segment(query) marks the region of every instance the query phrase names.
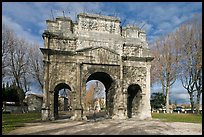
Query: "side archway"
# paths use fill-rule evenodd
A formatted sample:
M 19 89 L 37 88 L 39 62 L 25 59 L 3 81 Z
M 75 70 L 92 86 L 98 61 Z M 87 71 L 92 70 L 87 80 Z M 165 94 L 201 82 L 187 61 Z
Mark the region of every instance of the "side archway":
M 59 95 L 60 91 L 64 92 L 71 92 L 72 90 L 70 86 L 68 84 L 64 83 L 60 83 L 56 85 L 54 89 L 54 101 L 53 106 L 54 104 L 53 108 L 54 106 L 54 119 L 58 119 L 59 117 L 59 108 L 60 104 L 59 99 Z M 64 100 L 63 99 L 64 104 L 63 102 L 63 107 L 64 109 L 62 110 L 67 110 L 68 106 L 68 103 L 64 103 L 69 100 L 65 99 L 68 97 L 64 96 L 64 97 L 62 96 Z M 67 94 L 69 93 L 65 93 Z
M 133 84 L 129 85 L 129 86 L 127 90 L 127 95 L 128 93 L 127 100 L 127 114 L 128 118 L 132 118 L 132 117 L 136 112 L 137 114 L 137 112 L 139 105 L 140 100 L 140 96 L 139 96 L 141 92 L 141 87 L 137 84 Z

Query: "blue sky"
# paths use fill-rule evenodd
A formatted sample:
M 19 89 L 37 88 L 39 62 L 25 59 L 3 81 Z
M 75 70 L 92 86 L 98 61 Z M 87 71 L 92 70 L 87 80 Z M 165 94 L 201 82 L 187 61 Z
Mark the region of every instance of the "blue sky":
M 65 16 L 71 17 L 72 20 L 76 20 L 76 14 L 83 12 L 100 13 L 104 15 L 108 15 L 115 16 L 119 17 L 123 26 L 130 24 L 135 24 L 136 26 L 143 27 L 147 34 L 147 39 L 149 43 L 154 41 L 156 38 L 166 34 L 170 32 L 175 31 L 178 26 L 189 19 L 195 14 L 202 14 L 202 2 L 2 2 L 2 22 L 6 24 L 14 30 L 19 37 L 23 37 L 31 42 L 36 43 L 43 47 L 43 42 L 42 35 L 43 31 L 47 28 L 45 20 L 52 19 L 51 9 L 54 17 L 61 16 L 63 15 L 63 10 L 65 12 Z M 177 82 L 170 92 L 178 92 L 177 98 L 180 96 L 185 99 L 187 98 L 185 89 L 182 88 L 182 85 Z

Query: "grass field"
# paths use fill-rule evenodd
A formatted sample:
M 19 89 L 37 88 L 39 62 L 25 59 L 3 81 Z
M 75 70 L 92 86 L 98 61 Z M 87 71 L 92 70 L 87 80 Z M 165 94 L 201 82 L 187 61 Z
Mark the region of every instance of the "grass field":
M 155 119 L 153 118 L 157 119 L 161 119 L 162 121 L 171 122 L 180 122 L 195 123 L 202 123 L 202 115 L 200 114 L 201 115 L 191 114 L 185 114 L 179 113 L 181 114 L 174 113 L 170 114 L 164 113 L 152 113 L 152 118 Z
M 24 123 L 29 122 L 29 123 L 32 122 L 39 121 L 41 118 L 41 113 L 20 113 L 18 114 L 2 114 L 2 134 L 5 134 L 12 130 L 13 130 L 18 127 L 24 126 Z

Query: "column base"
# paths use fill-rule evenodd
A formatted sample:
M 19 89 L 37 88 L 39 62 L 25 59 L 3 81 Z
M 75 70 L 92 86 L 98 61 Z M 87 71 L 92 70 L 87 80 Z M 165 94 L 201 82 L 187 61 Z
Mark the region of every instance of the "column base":
M 49 120 L 50 119 L 49 116 L 49 111 L 51 110 L 44 108 L 42 108 L 41 111 L 41 119 L 44 120 Z
M 139 120 L 145 120 L 152 119 L 151 112 L 149 113 L 139 113 L 137 117 L 138 117 Z
M 117 114 L 116 114 L 111 118 L 114 119 L 126 119 L 126 117 L 124 113 L 124 108 L 120 107 L 122 108 L 119 108 Z
M 72 115 L 70 119 L 73 120 L 83 120 L 82 113 L 82 109 L 76 109 L 75 108 L 74 113 L 73 117 Z

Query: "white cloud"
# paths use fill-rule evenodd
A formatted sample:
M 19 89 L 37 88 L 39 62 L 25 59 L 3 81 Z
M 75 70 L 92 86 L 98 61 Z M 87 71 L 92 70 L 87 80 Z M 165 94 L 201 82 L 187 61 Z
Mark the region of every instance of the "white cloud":
M 179 93 L 181 94 L 177 94 L 173 97 L 177 97 L 177 99 L 179 99 L 188 100 L 189 98 L 189 94 L 187 93 Z
M 50 13 L 51 15 L 51 9 L 52 9 L 54 17 L 61 16 L 63 16 L 63 10 L 65 14 L 65 15 L 70 17 L 73 21 L 74 20 L 76 19 L 76 15 L 79 13 L 84 12 L 99 12 L 101 8 L 102 4 L 98 2 L 61 2 L 57 3 L 58 2 L 49 4 L 50 8 L 49 14 Z
M 170 95 L 170 99 L 173 104 L 175 101 L 179 104 L 186 103 L 190 104 L 188 103 L 190 103 L 189 94 L 184 92 L 185 93 L 173 93 Z
M 12 2 L 8 3 L 3 3 L 3 7 L 2 11 L 3 15 L 5 15 L 12 18 L 17 22 L 20 24 L 22 24 L 27 25 L 31 23 L 34 24 L 32 23 L 37 23 L 40 19 L 46 15 L 46 12 L 44 15 L 43 12 L 45 10 L 39 9 L 41 8 L 37 9 L 36 8 L 34 4 L 33 6 L 33 3 L 26 2 L 18 3 L 20 2 L 14 3 L 16 2 Z
M 15 33 L 18 37 L 23 38 L 29 42 L 33 43 L 37 43 L 41 45 L 43 45 L 43 41 L 41 36 L 37 36 L 32 34 L 30 28 L 22 28 L 24 27 L 14 21 L 13 19 L 4 15 L 2 15 L 2 22 L 12 29 L 13 29 Z
M 149 24 L 145 22 L 144 25 L 145 26 L 141 29 L 144 29 L 147 35 L 148 34 L 150 33 L 151 30 L 152 32 L 153 26 L 152 24 Z
M 72 20 L 76 20 L 76 15 L 81 12 L 88 12 L 97 13 L 101 12 L 102 14 L 107 15 L 116 13 L 122 20 L 127 19 L 125 23 L 134 23 L 140 27 L 144 23 L 146 24 L 143 28 L 147 34 L 147 38 L 151 43 L 156 38 L 165 33 L 170 32 L 176 28 L 179 24 L 187 20 L 192 17 L 196 13 L 201 13 L 202 7 L 202 3 L 195 2 L 189 3 L 178 3 L 180 2 L 175 3 L 171 2 L 171 3 L 164 2 L 160 3 L 154 2 L 144 2 L 146 3 L 138 2 L 122 2 L 112 3 L 90 2 L 8 2 L 2 2 L 2 22 L 6 24 L 13 29 L 18 36 L 22 37 L 31 42 L 39 43 L 43 47 L 43 40 L 41 35 L 47 27 L 45 21 L 52 18 L 51 9 L 53 12 L 54 18 L 58 16 L 62 16 L 64 11 L 66 16 L 70 17 Z M 184 88 L 179 84 L 174 86 L 171 90 L 171 95 L 176 98 L 185 99 L 188 95 Z
M 122 20 L 126 18 L 128 23 L 133 23 L 137 22 L 137 23 L 141 24 L 141 22 L 146 22 L 144 28 L 147 34 L 147 38 L 151 39 L 156 36 L 150 36 L 153 35 L 158 35 L 169 32 L 175 29 L 179 24 L 188 19 L 195 13 L 199 11 L 202 7 L 202 4 L 193 2 L 191 3 L 177 3 L 169 2 L 171 3 L 164 2 L 160 3 L 154 2 L 144 2 L 146 3 L 138 2 L 127 2 L 119 3 L 121 2 L 113 3 L 91 2 L 20 2 L 22 3 L 16 2 L 12 2 L 8 3 L 4 2 L 3 5 L 3 15 L 10 18 L 16 23 L 24 27 L 24 30 L 31 29 L 31 31 L 36 31 L 34 35 L 41 35 L 46 28 L 45 20 L 52 19 L 51 9 L 52 9 L 54 18 L 58 16 L 62 16 L 64 11 L 66 16 L 70 16 L 72 20 L 75 20 L 78 13 L 86 11 L 87 12 L 97 13 L 101 12 L 105 15 L 112 14 L 116 13 Z M 120 7 L 120 10 L 117 9 Z
M 173 29 L 174 31 L 176 26 L 177 27 L 183 22 L 189 19 L 196 13 L 200 13 L 202 9 L 202 4 L 197 2 L 190 2 L 192 3 L 186 2 L 188 3 L 180 2 L 175 3 L 173 2 L 144 2 L 146 3 L 138 2 L 132 2 L 130 3 L 125 3 L 124 5 L 126 6 L 130 13 L 136 13 L 134 14 L 130 18 L 130 19 L 134 19 L 134 18 L 142 20 L 148 20 L 148 23 L 152 25 L 150 33 L 146 36 L 149 37 L 151 35 L 159 35 L 171 32 Z
M 63 14 L 62 10 L 63 11 L 65 11 L 65 15 L 71 17 L 72 20 L 75 20 L 78 13 L 83 12 L 85 8 L 86 9 L 90 11 L 97 11 L 101 9 L 101 4 L 99 3 L 94 2 L 90 3 L 84 2 L 54 2 L 55 3 L 49 2 L 21 2 L 23 3 L 16 2 L 12 2 L 8 3 L 4 2 L 3 5 L 2 14 L 3 12 L 2 17 L 3 23 L 7 24 L 9 27 L 13 29 L 16 34 L 20 37 L 22 37 L 31 42 L 39 43 L 41 47 L 42 45 L 43 47 L 43 40 L 41 35 L 47 27 L 46 24 L 46 20 L 48 19 L 52 19 L 51 9 L 53 12 L 54 19 L 58 16 L 62 16 Z

